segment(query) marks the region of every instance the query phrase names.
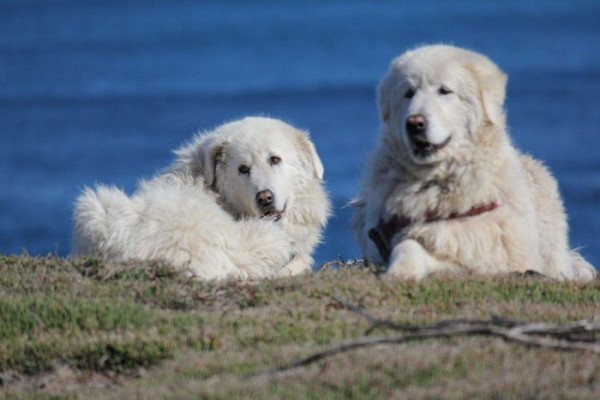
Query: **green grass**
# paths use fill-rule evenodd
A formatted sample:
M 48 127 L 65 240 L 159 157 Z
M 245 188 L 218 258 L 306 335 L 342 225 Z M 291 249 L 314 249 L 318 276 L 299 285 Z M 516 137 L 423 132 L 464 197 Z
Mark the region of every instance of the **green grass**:
M 62 398 L 280 398 L 303 399 L 374 398 L 600 398 L 600 357 L 594 354 L 561 352 L 529 348 L 486 337 L 452 338 L 376 347 L 342 354 L 285 374 L 247 379 L 249 374 L 305 356 L 347 340 L 362 337 L 369 323 L 343 308 L 333 297 L 342 297 L 370 311 L 374 315 L 409 324 L 432 323 L 445 318 L 488 318 L 492 313 L 521 321 L 561 322 L 600 317 L 600 279 L 588 284 L 563 283 L 528 277 L 433 277 L 420 283 L 379 280 L 372 271 L 347 269 L 254 284 L 228 283 L 203 283 L 182 277 L 163 264 L 109 266 L 92 259 L 66 260 L 52 257 L 0 256 L 0 396 L 33 398 L 51 396 Z M 371 335 L 386 335 L 394 333 L 379 329 Z

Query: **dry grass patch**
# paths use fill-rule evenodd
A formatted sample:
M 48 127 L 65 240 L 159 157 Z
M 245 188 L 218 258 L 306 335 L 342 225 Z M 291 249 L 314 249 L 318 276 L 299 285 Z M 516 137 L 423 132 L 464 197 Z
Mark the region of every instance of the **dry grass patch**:
M 294 371 L 249 379 L 246 375 L 294 360 L 348 340 L 362 337 L 369 323 L 343 307 L 334 297 L 342 297 L 378 316 L 407 324 L 427 324 L 449 318 L 489 318 L 492 313 L 516 320 L 558 323 L 584 319 L 600 319 L 600 279 L 585 285 L 555 282 L 532 277 L 435 277 L 420 283 L 379 280 L 371 270 L 343 269 L 295 278 L 269 281 L 256 284 L 193 282 L 160 264 L 111 266 L 89 259 L 67 261 L 62 259 L 0 256 L 0 385 L 4 396 L 56 395 L 89 398 L 327 398 L 518 398 L 537 397 L 560 398 L 597 398 L 600 394 L 600 356 L 583 352 L 571 353 L 528 348 L 496 338 L 478 337 L 441 339 L 363 349 L 338 355 Z M 379 329 L 370 335 L 391 334 Z

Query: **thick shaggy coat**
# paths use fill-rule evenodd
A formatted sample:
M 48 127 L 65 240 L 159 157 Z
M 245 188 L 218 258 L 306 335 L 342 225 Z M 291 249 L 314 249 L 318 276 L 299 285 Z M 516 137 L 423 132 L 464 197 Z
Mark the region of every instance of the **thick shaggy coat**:
M 466 270 L 488 274 L 532 270 L 558 279 L 585 280 L 593 278 L 596 270 L 576 252 L 569 249 L 567 220 L 555 180 L 542 163 L 516 150 L 507 134 L 503 107 L 507 77 L 494 63 L 481 54 L 450 46 L 435 45 L 417 48 L 394 59 L 378 87 L 378 101 L 382 126 L 378 144 L 367 166 L 361 192 L 354 202 L 353 230 L 367 261 L 388 265 L 387 274 L 406 278 L 419 279 L 435 271 Z
M 191 142 L 176 151 L 177 160 L 165 172 L 148 181 L 142 181 L 138 190 L 131 197 L 115 187 L 100 186 L 86 189 L 76 201 L 74 215 L 74 255 L 96 255 L 109 262 L 148 261 L 164 261 L 204 280 L 233 278 L 240 279 L 255 279 L 298 274 L 310 270 L 313 261 L 311 254 L 318 243 L 331 207 L 323 186 L 323 166 L 307 134 L 278 120 L 258 117 L 250 117 L 223 125 L 211 132 L 198 134 Z

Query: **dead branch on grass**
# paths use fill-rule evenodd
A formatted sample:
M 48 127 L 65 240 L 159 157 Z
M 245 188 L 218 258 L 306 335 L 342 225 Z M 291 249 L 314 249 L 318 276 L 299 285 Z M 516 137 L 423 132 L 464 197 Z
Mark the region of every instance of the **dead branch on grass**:
M 378 319 L 364 309 L 342 298 L 334 297 L 335 300 L 349 310 L 361 316 L 371 324 L 365 335 L 370 333 L 379 328 L 385 328 L 404 333 L 398 336 L 366 337 L 346 342 L 288 363 L 251 374 L 250 378 L 258 376 L 270 375 L 291 370 L 312 364 L 326 358 L 357 349 L 381 345 L 398 344 L 429 339 L 482 335 L 498 337 L 511 342 L 533 347 L 569 351 L 584 351 L 600 354 L 600 341 L 596 337 L 596 333 L 600 332 L 600 325 L 588 320 L 584 320 L 562 325 L 541 323 L 522 323 L 498 316 L 493 315 L 490 319 L 485 320 L 469 319 L 450 319 L 440 321 L 434 324 L 422 326 L 398 324 L 388 319 Z

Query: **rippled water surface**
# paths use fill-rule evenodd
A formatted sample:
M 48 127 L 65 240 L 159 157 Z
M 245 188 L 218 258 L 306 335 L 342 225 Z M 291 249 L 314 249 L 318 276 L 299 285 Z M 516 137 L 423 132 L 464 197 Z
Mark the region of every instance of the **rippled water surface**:
M 337 207 L 316 258 L 320 261 L 360 256 L 349 230 L 349 210 L 342 208 L 356 192 L 365 156 L 374 143 L 378 128 L 373 88 L 393 57 L 408 48 L 425 43 L 443 42 L 468 47 L 487 54 L 509 74 L 508 119 L 515 145 L 547 162 L 558 178 L 570 217 L 571 239 L 595 265 L 600 265 L 600 153 L 596 147 L 600 136 L 600 1 L 455 1 L 384 2 L 350 1 L 328 2 L 259 2 L 2 0 L 0 10 L 0 253 L 69 254 L 72 201 L 84 186 L 99 182 L 115 184 L 131 192 L 139 178 L 153 175 L 172 160 L 171 151 L 197 131 L 249 114 L 264 114 L 280 118 L 310 131 L 325 164 L 327 185 Z

